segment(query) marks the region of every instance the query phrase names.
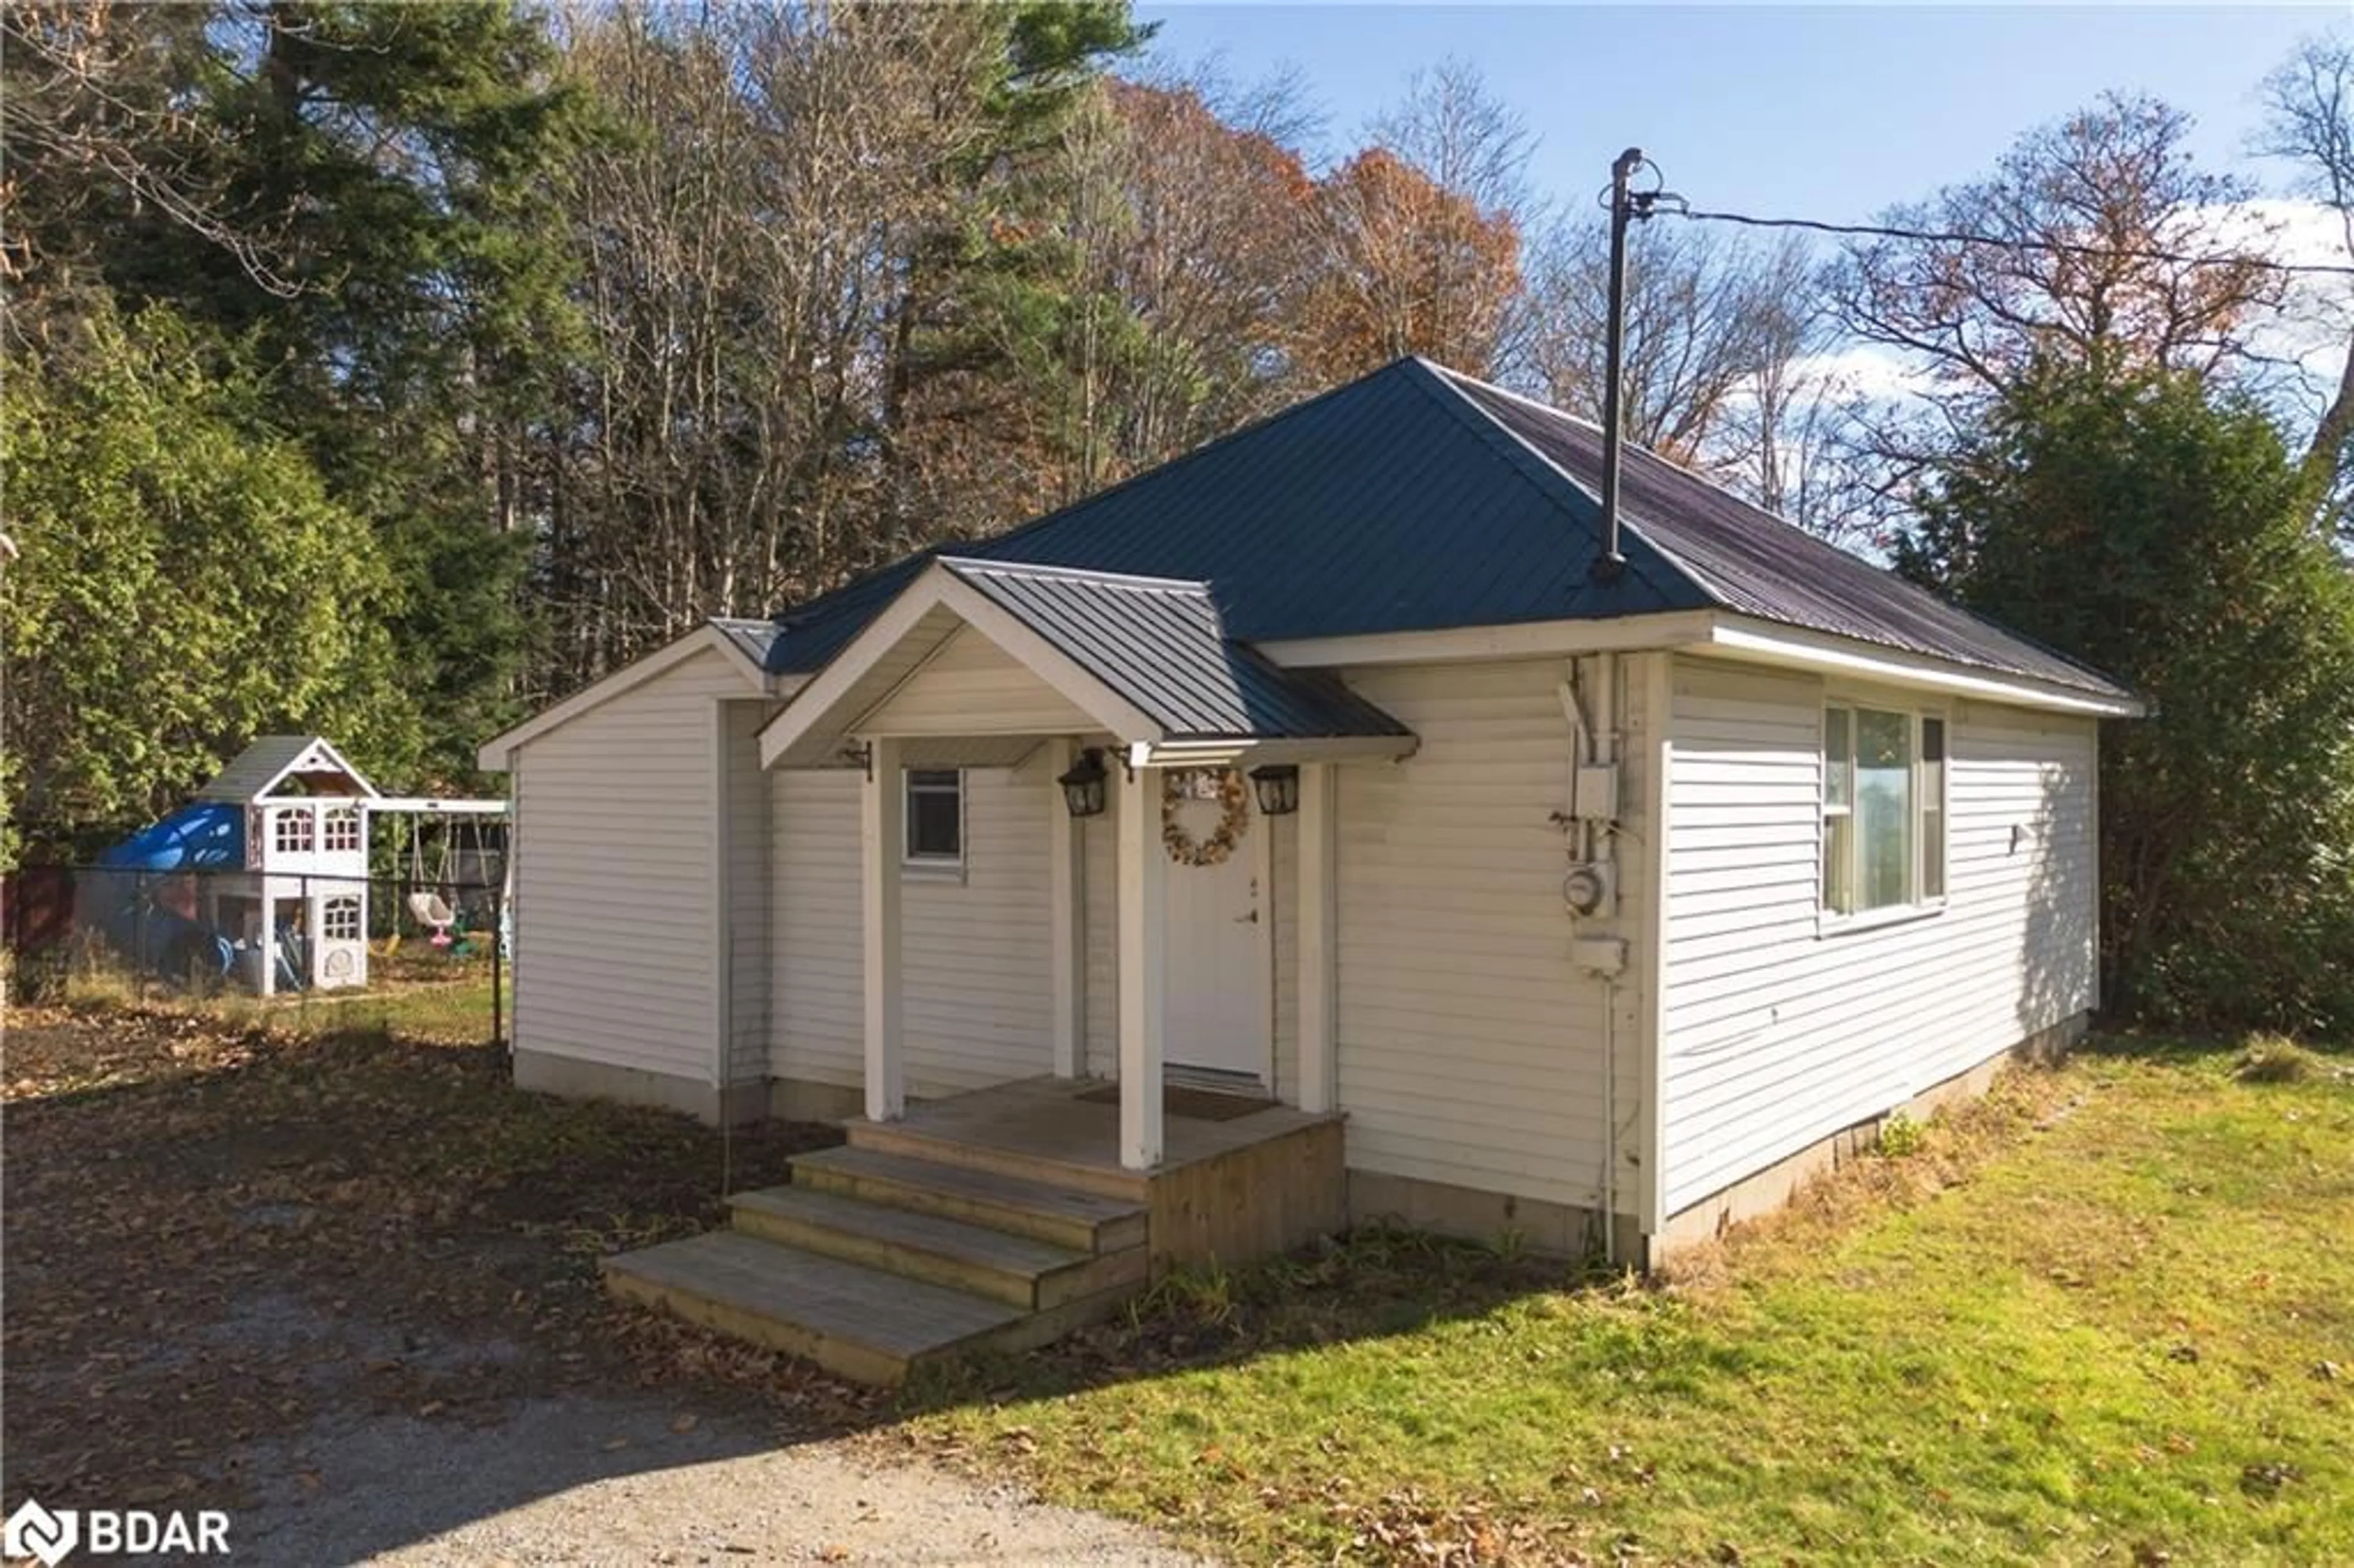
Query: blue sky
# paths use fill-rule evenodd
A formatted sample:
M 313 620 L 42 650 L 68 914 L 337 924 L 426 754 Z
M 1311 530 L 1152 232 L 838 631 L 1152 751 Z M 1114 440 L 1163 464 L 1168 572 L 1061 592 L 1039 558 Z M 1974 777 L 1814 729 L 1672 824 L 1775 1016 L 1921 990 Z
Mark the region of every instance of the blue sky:
M 2085 103 L 2109 86 L 2150 90 L 2195 113 L 2200 125 L 2193 148 L 2203 164 L 2240 167 L 2274 185 L 2281 174 L 2244 157 L 2257 83 L 2302 37 L 2342 22 L 2346 7 L 1837 8 L 1140 5 L 1140 15 L 1162 24 L 1155 52 L 1181 61 L 1218 54 L 1232 75 L 1247 81 L 1287 61 L 1298 64 L 1329 121 L 1328 143 L 1344 148 L 1417 65 L 1450 55 L 1470 60 L 1541 138 L 1531 174 L 1542 192 L 1584 202 L 1606 180 L 1609 159 L 1628 143 L 1642 145 L 1694 205 L 1850 222 L 1985 170 L 2020 131 Z

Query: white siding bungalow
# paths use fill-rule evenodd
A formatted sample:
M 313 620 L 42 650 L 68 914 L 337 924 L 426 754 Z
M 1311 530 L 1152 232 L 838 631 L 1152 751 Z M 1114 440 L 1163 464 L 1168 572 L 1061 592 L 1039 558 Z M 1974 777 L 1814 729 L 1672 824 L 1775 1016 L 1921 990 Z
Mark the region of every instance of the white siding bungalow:
M 1601 560 L 1597 431 L 1425 361 L 1405 360 L 1007 535 L 911 560 L 771 622 L 716 621 L 485 745 L 482 765 L 510 773 L 518 812 L 515 1074 L 526 1086 L 663 1103 L 711 1118 L 779 1115 L 846 1119 L 851 1145 L 795 1161 L 790 1182 L 743 1194 L 731 1230 L 611 1261 L 616 1289 L 875 1378 L 970 1344 L 1035 1342 L 1108 1308 L 1168 1260 L 1255 1255 L 1352 1220 L 1384 1219 L 1648 1261 L 1773 1204 L 1897 1110 L 1978 1082 L 2005 1054 L 2067 1044 L 2095 1004 L 2095 732 L 2139 708 L 2115 683 L 1921 592 L 1646 453 L 1627 455 L 1620 568 Z

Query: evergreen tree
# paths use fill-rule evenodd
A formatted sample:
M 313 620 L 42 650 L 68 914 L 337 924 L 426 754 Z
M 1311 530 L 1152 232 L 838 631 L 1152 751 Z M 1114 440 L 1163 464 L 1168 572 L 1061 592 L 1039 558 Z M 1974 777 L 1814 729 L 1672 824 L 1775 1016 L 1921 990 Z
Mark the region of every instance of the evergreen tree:
M 545 189 L 544 165 L 592 127 L 584 102 L 553 79 L 556 52 L 538 15 L 501 0 L 415 5 L 280 1 L 214 7 L 209 63 L 186 84 L 216 135 L 203 142 L 217 207 L 244 231 L 270 235 L 270 269 L 260 272 L 210 231 L 140 205 L 102 247 L 104 279 L 129 308 L 157 302 L 253 345 L 277 422 L 303 443 L 336 500 L 371 520 L 403 585 L 390 630 L 420 698 L 430 741 L 428 772 L 445 779 L 471 774 L 472 743 L 511 715 L 511 688 L 525 643 L 521 577 L 544 479 L 528 460 L 574 337 L 564 292 L 574 263 Z
M 4 778 L 11 824 L 0 862 L 13 860 L 19 832 L 80 841 L 101 828 L 133 826 L 169 809 L 257 735 L 299 729 L 330 734 L 367 768 L 402 777 L 415 758 L 419 736 L 387 621 L 398 610 L 400 590 L 369 522 L 329 497 L 303 450 L 269 427 L 267 386 L 235 353 L 155 308 L 127 328 L 101 312 L 73 342 L 15 362 L 0 393 L 0 465 L 18 558 L 0 580 L 0 640 L 8 649 Z
M 1900 567 L 1984 613 L 2122 678 L 2153 704 L 2149 717 L 2105 724 L 2101 749 L 2103 935 L 2110 1001 L 2147 1018 L 2322 1031 L 2354 1027 L 2354 575 L 2313 532 L 2310 486 L 2264 410 L 2176 372 L 2113 373 L 2099 366 L 2034 371 L 2001 398 L 1978 433 L 1945 464 L 1923 523 L 1900 548 Z

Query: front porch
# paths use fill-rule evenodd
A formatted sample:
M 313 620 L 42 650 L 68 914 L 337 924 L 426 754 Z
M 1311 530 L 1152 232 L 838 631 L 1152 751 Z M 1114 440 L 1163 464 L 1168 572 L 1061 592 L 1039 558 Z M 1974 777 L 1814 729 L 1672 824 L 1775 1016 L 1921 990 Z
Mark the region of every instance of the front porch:
M 864 1115 L 848 1121 L 846 1146 L 793 1160 L 788 1184 L 735 1195 L 729 1230 L 607 1261 L 615 1291 L 865 1379 L 891 1382 L 941 1356 L 1041 1344 L 1114 1309 L 1172 1265 L 1250 1262 L 1341 1228 L 1347 1208 L 1335 1055 L 1334 775 L 1341 762 L 1404 757 L 1416 737 L 1332 677 L 1284 670 L 1226 637 L 1207 584 L 940 558 L 835 655 L 759 734 L 763 769 L 857 772 L 858 1081 Z M 919 1027 L 910 1006 L 911 955 L 933 957 L 991 916 L 1039 922 L 1043 1015 L 976 1074 L 965 1055 L 954 1093 L 921 1100 L 909 1083 L 939 1086 L 963 1026 L 956 984 L 929 991 Z M 988 861 L 966 842 L 974 772 L 1002 775 Z M 1088 893 L 1088 822 L 1108 827 L 1108 885 Z M 1018 880 L 1044 895 L 1023 908 L 964 896 Z M 974 991 L 1002 991 L 1003 973 L 970 958 L 951 972 Z M 1278 899 L 1275 823 L 1289 818 L 1290 869 Z M 911 1044 L 921 1039 L 931 1077 L 910 1075 Z M 1288 1017 L 1290 1050 L 1278 1049 L 1278 994 Z
M 1170 1265 L 1246 1261 L 1288 1249 L 1341 1228 L 1345 1209 L 1341 1115 L 1172 1086 L 1164 1089 L 1163 1159 L 1150 1171 L 1129 1170 L 1120 1160 L 1120 1113 L 1108 1081 L 1040 1076 L 913 1106 L 898 1121 L 850 1124 L 851 1143 L 942 1163 L 994 1171 L 1054 1186 L 1141 1204 L 1149 1213 L 1148 1241 L 1156 1274 Z M 1233 1115 L 1233 1103 L 1256 1107 Z
M 1041 1076 L 907 1107 L 897 1119 L 850 1121 L 845 1145 L 791 1160 L 786 1184 L 734 1194 L 728 1229 L 605 1259 L 605 1278 L 614 1293 L 751 1341 L 807 1357 L 848 1378 L 895 1383 L 925 1364 L 980 1351 L 1032 1349 L 1110 1314 L 1173 1265 L 1267 1256 L 1341 1228 L 1346 1211 L 1341 1118 L 1263 1101 L 1223 1103 L 1197 1089 L 1169 1090 L 1163 1158 L 1149 1171 L 1131 1171 L 1119 1159 L 1121 1109 L 1099 1081 Z

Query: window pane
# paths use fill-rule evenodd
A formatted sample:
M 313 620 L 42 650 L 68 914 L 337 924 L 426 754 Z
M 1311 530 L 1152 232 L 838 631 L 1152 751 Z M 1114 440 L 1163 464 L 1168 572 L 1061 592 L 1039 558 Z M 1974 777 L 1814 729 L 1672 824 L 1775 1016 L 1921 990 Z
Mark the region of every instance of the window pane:
M 1823 903 L 1826 907 L 1837 913 L 1852 913 L 1854 906 L 1852 874 L 1852 816 L 1844 812 L 1824 818 L 1823 848 Z
M 1923 896 L 1925 900 L 1944 897 L 1946 890 L 1945 759 L 1945 725 L 1943 719 L 1925 716 L 1922 721 L 1921 816 Z
M 1858 709 L 1855 714 L 1856 768 L 1854 812 L 1859 847 L 1859 908 L 1872 909 L 1906 903 L 1911 869 L 1910 831 L 1914 808 L 1913 793 L 1912 721 L 1910 715 Z
M 1847 807 L 1852 804 L 1852 785 L 1850 711 L 1840 708 L 1829 708 L 1825 715 L 1824 771 L 1824 802 L 1827 807 Z
M 957 770 L 910 770 L 907 774 L 907 853 L 909 858 L 954 860 L 961 857 L 960 775 Z

